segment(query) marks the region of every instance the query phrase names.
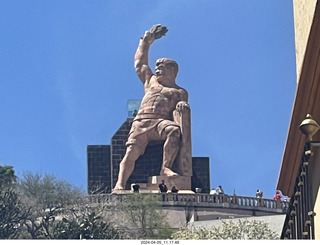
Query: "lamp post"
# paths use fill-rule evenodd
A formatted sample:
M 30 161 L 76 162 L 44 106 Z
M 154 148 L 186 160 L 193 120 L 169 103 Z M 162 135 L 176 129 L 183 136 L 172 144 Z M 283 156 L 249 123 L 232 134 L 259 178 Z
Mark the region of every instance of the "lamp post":
M 313 196 L 312 185 L 313 185 L 312 180 L 311 172 L 312 164 L 310 164 L 310 158 L 312 154 L 311 147 L 312 149 L 312 145 L 317 146 L 319 142 L 314 142 L 312 138 L 314 134 L 318 131 L 320 127 L 310 114 L 307 114 L 305 119 L 302 122 L 299 127 L 302 133 L 307 136 L 307 140 L 305 143 L 304 155 L 301 167 L 298 185 L 295 195 L 297 195 L 296 200 L 299 200 L 299 205 L 298 209 L 301 213 L 297 215 L 298 221 L 300 220 L 301 224 L 300 228 L 301 230 L 302 238 L 314 239 L 314 214 L 312 202 L 312 194 Z
M 313 141 L 312 137 L 320 128 L 319 124 L 314 120 L 310 114 L 307 114 L 305 119 L 301 123 L 299 128 L 303 134 L 307 136 L 301 158 L 289 205 L 289 208 L 281 238 L 298 239 L 315 239 L 315 234 L 314 219 L 315 213 L 313 210 L 314 206 L 312 197 L 313 193 L 312 188 L 313 184 L 312 179 L 312 158 L 311 160 L 312 152 L 312 147 L 320 147 L 320 141 Z
M 312 138 L 315 133 L 319 130 L 319 126 L 317 122 L 314 120 L 310 114 L 307 114 L 305 119 L 302 122 L 299 127 L 299 128 L 302 132 L 304 134 L 307 136 L 309 141 L 312 141 Z

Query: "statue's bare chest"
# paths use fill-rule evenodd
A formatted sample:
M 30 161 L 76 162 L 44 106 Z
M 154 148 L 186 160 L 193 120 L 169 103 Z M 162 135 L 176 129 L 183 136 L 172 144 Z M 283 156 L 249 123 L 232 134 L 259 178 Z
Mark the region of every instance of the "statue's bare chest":
M 179 99 L 180 97 L 181 91 L 177 88 L 166 87 L 159 84 L 155 85 L 152 85 L 149 89 L 146 94 L 147 94 L 150 96 L 158 96 L 171 100 Z

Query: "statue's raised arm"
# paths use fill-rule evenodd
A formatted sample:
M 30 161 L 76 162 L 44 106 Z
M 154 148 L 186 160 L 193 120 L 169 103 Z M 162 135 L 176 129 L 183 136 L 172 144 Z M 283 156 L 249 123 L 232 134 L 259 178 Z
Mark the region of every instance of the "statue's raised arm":
M 135 54 L 134 59 L 134 67 L 137 74 L 140 79 L 143 83 L 148 82 L 153 74 L 148 64 L 148 53 L 150 45 L 152 44 L 155 39 L 158 39 L 165 35 L 168 30 L 166 26 L 159 24 L 157 24 L 152 26 L 152 28 L 148 30 L 141 36 L 138 47 Z

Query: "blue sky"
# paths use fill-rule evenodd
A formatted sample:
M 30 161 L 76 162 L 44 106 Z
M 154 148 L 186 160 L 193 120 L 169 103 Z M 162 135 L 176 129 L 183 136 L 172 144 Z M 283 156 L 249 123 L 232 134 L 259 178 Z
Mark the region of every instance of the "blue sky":
M 138 0 L 93 0 L 34 0 L 30 1 L 16 0 L 0 0 L 0 109 L 1 113 L 0 128 L 0 163 L 14 166 L 18 176 L 25 171 L 53 174 L 77 186 L 86 188 L 86 145 L 109 144 L 112 136 L 127 117 L 126 107 L 128 99 L 140 99 L 143 94 L 143 88 L 133 68 L 133 56 L 141 35 L 155 23 L 165 24 L 169 30 L 166 36 L 154 42 L 150 49 L 149 61 L 152 68 L 157 57 L 171 57 L 180 64 L 176 83 L 188 90 L 192 117 L 192 155 L 210 157 L 211 188 L 221 184 L 226 193 L 253 196 L 259 187 L 270 199 L 274 193 L 289 121 L 296 84 L 292 1 L 288 0 L 165 0 L 158 1 Z

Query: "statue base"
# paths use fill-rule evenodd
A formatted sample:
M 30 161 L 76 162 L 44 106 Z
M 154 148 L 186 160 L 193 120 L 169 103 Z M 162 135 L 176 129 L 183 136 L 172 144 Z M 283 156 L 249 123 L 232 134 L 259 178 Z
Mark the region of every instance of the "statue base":
M 191 189 L 191 176 L 178 176 L 173 178 L 163 175 L 159 175 L 161 176 L 152 176 L 148 178 L 148 183 L 137 183 L 140 187 L 139 192 L 142 193 L 159 193 L 159 189 L 158 187 L 162 180 L 164 180 L 166 185 L 168 189 L 168 193 L 172 192 L 171 191 L 171 188 L 174 186 L 178 189 L 180 194 L 194 194 L 194 193 Z M 131 186 L 131 190 L 118 190 L 116 189 L 112 190 L 113 195 L 114 194 L 128 194 L 133 192 L 133 190 Z
M 112 194 L 128 194 L 133 192 L 131 190 L 127 190 L 121 189 L 123 190 L 117 189 L 113 189 L 111 193 Z

